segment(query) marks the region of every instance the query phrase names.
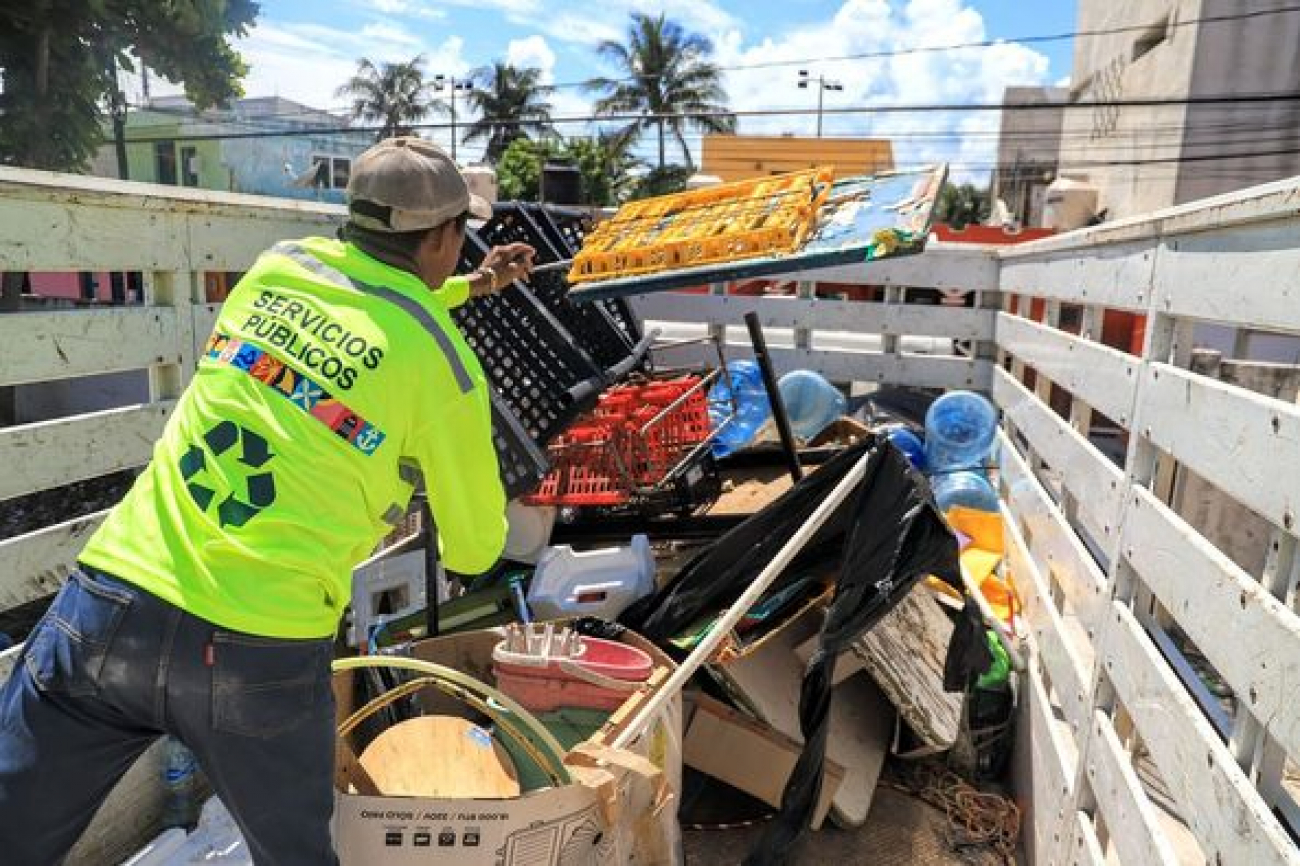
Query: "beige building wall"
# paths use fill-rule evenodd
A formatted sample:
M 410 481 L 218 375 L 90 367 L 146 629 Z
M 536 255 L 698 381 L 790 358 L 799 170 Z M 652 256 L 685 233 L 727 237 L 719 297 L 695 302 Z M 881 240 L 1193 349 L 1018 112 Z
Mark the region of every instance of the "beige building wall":
M 1016 220 L 1023 226 L 1038 227 L 1043 225 L 1044 194 L 1047 186 L 1055 179 L 1061 142 L 1060 137 L 1064 112 L 1061 108 L 1038 108 L 1030 110 L 1015 110 L 1014 106 L 1035 105 L 1063 105 L 1068 96 L 1068 89 L 1053 87 L 1018 86 L 1005 88 L 1002 104 L 1013 109 L 1001 112 L 997 164 L 992 180 L 994 194 L 1005 202 Z
M 1078 30 L 1089 31 L 1141 26 L 1143 31 L 1077 38 L 1071 85 L 1072 103 L 1110 102 L 1142 98 L 1183 99 L 1188 96 L 1198 35 L 1197 27 L 1168 27 L 1173 20 L 1200 17 L 1203 0 L 1080 0 Z M 1182 133 L 1188 113 L 1185 105 L 1075 108 L 1065 110 L 1059 171 L 1062 175 L 1091 181 L 1100 190 L 1098 207 L 1112 220 L 1169 206 L 1175 201 L 1179 175 L 1176 161 L 1182 150 Z
M 1300 101 L 1238 102 L 1190 105 L 1069 108 L 1063 125 L 1060 173 L 1094 182 L 1100 190 L 1099 206 L 1115 219 L 1300 174 L 1300 153 L 1232 157 L 1236 152 L 1300 151 Z M 1300 10 L 1225 21 L 1201 20 L 1290 7 L 1287 0 L 1080 0 L 1078 30 L 1087 31 L 1140 26 L 1141 31 L 1077 38 L 1071 88 L 1071 102 L 1300 93 Z M 1178 20 L 1198 22 L 1173 27 Z
M 876 173 L 894 168 L 891 142 L 882 139 L 826 138 L 783 136 L 723 135 L 709 134 L 704 136 L 702 147 L 701 173 L 718 177 L 725 181 L 736 181 L 827 166 L 834 166 L 836 176 L 841 177 Z

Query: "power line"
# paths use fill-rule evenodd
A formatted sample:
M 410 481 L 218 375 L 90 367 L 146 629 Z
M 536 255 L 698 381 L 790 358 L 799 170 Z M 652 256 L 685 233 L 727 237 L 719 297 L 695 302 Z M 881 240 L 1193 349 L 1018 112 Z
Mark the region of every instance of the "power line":
M 1273 93 L 1229 94 L 1175 98 L 1137 98 L 1118 100 L 1047 104 L 1006 105 L 999 103 L 937 104 L 893 104 L 825 109 L 823 113 L 844 116 L 890 114 L 912 114 L 1002 111 L 1078 110 L 1100 108 L 1144 107 L 1231 104 L 1300 103 L 1300 92 L 1279 92 Z M 701 112 L 627 113 L 603 115 L 583 115 L 553 118 L 548 122 L 552 125 L 579 123 L 593 124 L 689 120 L 715 118 L 806 117 L 817 113 L 816 109 L 791 108 Z M 380 127 L 345 126 L 333 128 L 322 127 L 296 130 L 266 130 L 185 136 L 134 137 L 129 140 L 138 143 L 177 141 L 306 136 L 380 131 Z M 495 125 L 531 127 L 540 125 L 535 121 L 501 118 L 488 120 Z M 449 123 L 409 123 L 409 129 L 440 130 L 451 128 Z

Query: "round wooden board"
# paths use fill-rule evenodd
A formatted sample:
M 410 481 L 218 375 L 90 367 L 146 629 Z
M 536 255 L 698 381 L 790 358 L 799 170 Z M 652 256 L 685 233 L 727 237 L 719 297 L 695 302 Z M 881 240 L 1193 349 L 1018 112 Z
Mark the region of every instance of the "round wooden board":
M 402 722 L 381 733 L 361 754 L 359 761 L 383 795 L 461 798 L 511 798 L 520 795 L 520 787 L 511 759 L 485 730 L 464 719 L 450 716 L 423 716 Z

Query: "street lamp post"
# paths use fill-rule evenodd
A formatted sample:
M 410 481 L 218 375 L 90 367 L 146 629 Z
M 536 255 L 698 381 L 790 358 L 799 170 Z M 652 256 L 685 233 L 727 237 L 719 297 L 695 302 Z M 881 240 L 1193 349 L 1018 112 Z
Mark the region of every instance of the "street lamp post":
M 823 106 L 824 92 L 828 90 L 835 91 L 844 91 L 842 82 L 830 80 L 820 73 L 813 79 L 807 70 L 799 70 L 797 86 L 802 89 L 806 89 L 810 86 L 815 85 L 818 93 L 817 124 L 817 138 L 822 137 Z
M 455 162 L 457 155 L 456 114 L 456 100 L 458 91 L 468 92 L 473 89 L 473 82 L 466 80 L 458 80 L 453 76 L 438 74 L 433 77 L 433 88 L 435 92 L 442 92 L 445 87 L 449 92 L 450 122 L 451 142 L 450 155 Z

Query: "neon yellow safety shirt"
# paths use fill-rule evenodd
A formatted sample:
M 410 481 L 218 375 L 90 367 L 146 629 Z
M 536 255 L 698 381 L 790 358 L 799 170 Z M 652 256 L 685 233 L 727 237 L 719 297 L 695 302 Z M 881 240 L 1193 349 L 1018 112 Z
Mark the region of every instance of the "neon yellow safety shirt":
M 81 562 L 130 582 L 220 627 L 274 637 L 320 637 L 333 634 L 350 596 L 351 571 L 403 515 L 422 472 L 429 493 L 446 565 L 455 572 L 478 573 L 492 566 L 504 546 L 504 497 L 491 435 L 490 399 L 482 369 L 447 313 L 468 298 L 468 281 L 454 278 L 434 293 L 413 275 L 386 265 L 339 241 L 311 238 L 279 244 L 258 259 L 225 303 L 190 386 L 179 400 L 147 468 L 83 550 Z

